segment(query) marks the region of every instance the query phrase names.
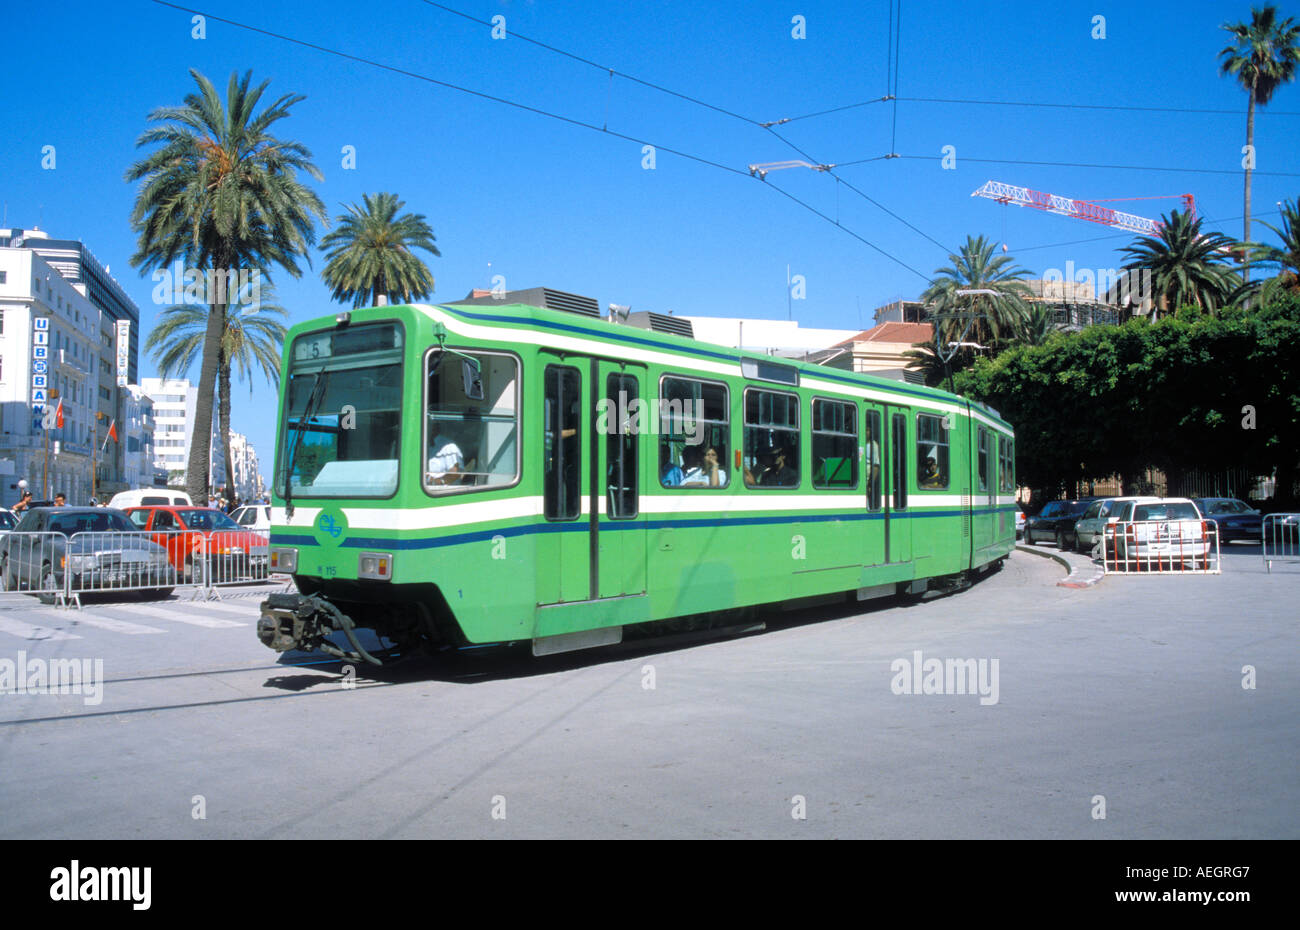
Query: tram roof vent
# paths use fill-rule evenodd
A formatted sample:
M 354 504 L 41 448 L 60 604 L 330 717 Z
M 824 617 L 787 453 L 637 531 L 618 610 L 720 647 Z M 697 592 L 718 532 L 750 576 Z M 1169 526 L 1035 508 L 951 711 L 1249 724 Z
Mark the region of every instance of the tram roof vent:
M 626 321 L 627 325 L 667 333 L 694 339 L 693 326 L 689 319 L 646 311 L 637 311 L 629 314 Z
M 601 315 L 598 302 L 595 298 L 587 297 L 542 287 L 496 293 L 475 288 L 465 299 L 449 302 L 454 305 L 523 304 L 545 309 L 562 310 L 599 318 Z

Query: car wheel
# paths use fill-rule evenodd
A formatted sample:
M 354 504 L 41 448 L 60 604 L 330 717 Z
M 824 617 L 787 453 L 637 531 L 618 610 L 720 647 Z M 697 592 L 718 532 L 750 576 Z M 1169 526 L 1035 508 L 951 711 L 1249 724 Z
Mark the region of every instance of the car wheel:
M 5 591 L 11 591 L 16 589 L 15 586 L 11 585 L 8 568 L 8 562 L 7 557 L 0 559 L 0 590 Z
M 1059 551 L 1064 551 L 1067 550 L 1065 532 L 1059 529 L 1056 534 L 1056 544 Z

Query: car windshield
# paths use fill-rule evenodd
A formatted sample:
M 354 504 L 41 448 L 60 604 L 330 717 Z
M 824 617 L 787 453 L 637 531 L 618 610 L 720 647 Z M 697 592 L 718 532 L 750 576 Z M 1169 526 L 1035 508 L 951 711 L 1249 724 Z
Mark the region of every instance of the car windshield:
M 17 521 L 13 514 L 5 511 L 0 513 L 0 530 L 7 530 L 12 529 L 17 523 Z
M 1254 513 L 1253 509 L 1243 502 L 1235 499 L 1208 502 L 1208 507 L 1206 512 L 1209 514 L 1245 514 Z
M 220 511 L 211 509 L 202 509 L 187 511 L 182 510 L 178 512 L 182 521 L 188 529 L 204 531 L 217 530 L 237 530 L 242 528 L 228 516 Z
M 48 528 L 50 532 L 62 533 L 69 536 L 84 532 L 108 532 L 115 531 L 136 533 L 137 529 L 123 513 L 112 511 L 63 514 L 51 517 Z
M 1133 522 L 1150 521 L 1179 520 L 1197 520 L 1201 518 L 1191 502 L 1173 502 L 1171 503 L 1157 503 L 1138 505 L 1134 511 Z

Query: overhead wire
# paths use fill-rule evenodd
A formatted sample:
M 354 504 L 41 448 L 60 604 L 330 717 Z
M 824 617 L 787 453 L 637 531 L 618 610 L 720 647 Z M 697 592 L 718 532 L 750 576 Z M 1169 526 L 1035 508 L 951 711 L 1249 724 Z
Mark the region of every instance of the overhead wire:
M 560 114 L 466 87 L 419 73 L 287 35 L 164 0 L 149 0 L 157 5 L 204 17 L 211 20 L 327 54 L 511 107 L 592 131 L 608 135 L 675 155 L 746 178 L 752 177 L 751 172 L 737 168 L 696 155 Z M 849 228 L 789 192 L 769 183 L 769 187 L 850 235 L 892 261 L 928 281 L 926 276 L 904 261 L 877 246 Z M 693 101 L 714 109 L 719 109 L 699 101 Z M 684 99 L 692 99 L 677 93 Z

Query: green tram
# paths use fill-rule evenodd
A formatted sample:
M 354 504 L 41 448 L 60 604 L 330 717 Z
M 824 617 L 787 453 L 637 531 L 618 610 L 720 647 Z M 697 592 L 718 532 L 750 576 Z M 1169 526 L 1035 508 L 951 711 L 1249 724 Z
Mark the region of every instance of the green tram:
M 292 573 L 300 593 L 272 595 L 262 606 L 258 637 L 276 651 L 318 649 L 351 661 L 371 661 L 420 647 L 529 641 L 538 655 L 619 642 L 625 628 L 661 621 L 833 594 L 862 599 L 909 592 L 995 565 L 1014 545 L 1013 429 L 991 409 L 940 390 L 703 343 L 683 336 L 601 319 L 595 300 L 536 289 L 552 300 L 470 299 L 457 304 L 385 306 L 340 313 L 292 327 L 283 364 L 271 534 L 272 571 Z M 354 629 L 368 628 L 393 644 L 383 649 L 363 649 Z M 326 638 L 341 630 L 351 650 Z

